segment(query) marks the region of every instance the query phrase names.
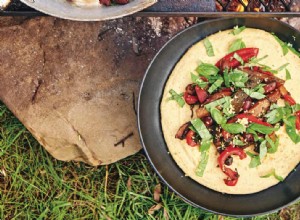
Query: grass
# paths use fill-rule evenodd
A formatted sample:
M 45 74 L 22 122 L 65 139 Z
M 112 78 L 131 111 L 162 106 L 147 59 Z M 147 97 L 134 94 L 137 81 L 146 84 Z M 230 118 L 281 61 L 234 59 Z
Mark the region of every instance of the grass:
M 57 161 L 44 150 L 24 127 L 9 111 L 4 105 L 0 103 L 0 219 L 56 219 L 135 219 L 195 219 L 228 220 L 233 218 L 215 215 L 197 208 L 188 205 L 161 183 L 158 177 L 153 171 L 145 156 L 142 152 L 114 164 L 95 168 L 81 163 Z M 300 202 L 276 213 L 253 218 L 253 219 L 300 219 Z

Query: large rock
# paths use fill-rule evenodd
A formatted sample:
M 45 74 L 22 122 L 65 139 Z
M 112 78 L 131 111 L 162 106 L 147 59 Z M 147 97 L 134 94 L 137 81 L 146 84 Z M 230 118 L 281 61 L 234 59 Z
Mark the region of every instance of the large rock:
M 106 22 L 73 22 L 48 17 L 25 19 L 0 18 L 0 98 L 45 148 L 57 159 L 81 161 L 94 165 L 109 164 L 134 153 L 141 149 L 136 124 L 136 110 L 135 105 L 138 94 L 139 84 L 147 67 L 155 53 L 174 33 L 196 21 L 182 18 L 176 19 L 154 19 L 128 18 Z

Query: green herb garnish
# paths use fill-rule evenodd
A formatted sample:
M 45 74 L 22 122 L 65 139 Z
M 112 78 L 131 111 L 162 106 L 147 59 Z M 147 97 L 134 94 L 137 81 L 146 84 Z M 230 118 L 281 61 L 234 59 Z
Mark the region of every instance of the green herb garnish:
M 212 84 L 208 90 L 208 92 L 211 94 L 212 93 L 220 87 L 221 87 L 221 86 L 224 81 L 222 77 L 220 76 L 219 76 L 216 81 Z
M 246 127 L 241 124 L 237 123 L 230 123 L 228 124 L 222 124 L 221 127 L 226 131 L 232 134 L 236 134 L 245 132 L 246 129 L 244 128 Z
M 248 129 L 250 129 L 257 132 L 264 134 L 270 134 L 274 132 L 277 129 L 272 127 L 261 125 L 262 124 L 251 123 L 248 127 Z
M 202 139 L 203 140 L 208 140 L 212 139 L 212 136 L 203 122 L 203 121 L 198 118 L 194 119 L 191 122 L 192 125 L 196 131 L 196 132 Z
M 199 87 L 204 88 L 208 85 L 208 82 L 203 81 L 200 77 L 195 75 L 196 74 L 191 73 L 191 76 L 192 82 L 199 86 Z
M 216 66 L 211 64 L 205 63 L 201 63 L 197 68 L 196 70 L 198 74 L 207 78 L 208 79 L 212 77 L 212 76 L 216 76 L 218 74 L 219 70 Z
M 268 143 L 269 146 L 267 150 L 268 153 L 275 153 L 277 151 L 279 144 L 279 137 L 276 137 L 275 143 L 267 134 L 265 137 L 265 138 Z
M 265 98 L 265 95 L 262 93 L 258 91 L 253 90 L 255 89 L 242 88 L 242 89 L 246 94 L 252 98 L 260 100 L 261 99 Z
M 172 96 L 168 98 L 167 101 L 171 100 L 175 100 L 181 108 L 182 107 L 183 107 L 185 103 L 184 99 L 183 98 L 183 93 L 180 94 L 176 93 L 172 88 L 169 92 L 171 95 Z
M 212 117 L 216 122 L 218 124 L 225 124 L 226 122 L 226 118 L 224 117 L 223 116 L 221 112 L 217 109 L 216 108 L 212 108 L 210 112 Z
M 234 35 L 238 35 L 240 33 L 247 28 L 244 26 L 240 26 L 242 27 L 235 26 L 232 31 L 231 33 Z
M 201 144 L 200 150 L 201 154 L 200 161 L 196 169 L 196 175 L 202 177 L 206 168 L 208 162 L 209 156 L 209 151 L 208 153 L 211 143 L 210 141 L 202 141 Z
M 288 135 L 295 144 L 299 143 L 300 141 L 300 137 L 297 133 L 296 130 L 295 122 L 296 124 L 296 116 L 290 116 L 286 119 L 284 119 L 284 120 L 286 127 L 286 131 Z
M 259 155 L 254 154 L 248 151 L 248 152 L 245 153 L 252 158 L 251 159 L 249 166 L 250 168 L 254 168 L 260 165 L 261 164 L 260 160 Z
M 245 43 L 243 42 L 241 38 L 238 39 L 237 39 L 230 45 L 229 49 L 229 53 L 239 50 L 246 47 Z
M 207 55 L 210 57 L 214 56 L 214 52 L 213 47 L 211 43 L 208 38 L 205 38 L 203 42 L 206 50 Z
M 262 141 L 259 147 L 259 158 L 261 162 L 265 157 L 267 153 L 267 141 L 265 140 L 263 141 Z
M 234 70 L 228 74 L 228 81 L 234 85 L 236 87 L 245 87 L 245 84 L 248 80 L 248 74 L 240 70 L 234 69 L 236 70 Z
M 291 79 L 291 75 L 289 71 L 287 70 L 289 69 L 285 69 L 286 71 L 286 80 L 290 80 Z
M 276 178 L 276 179 L 281 182 L 285 179 L 284 178 L 276 174 L 274 167 L 271 172 L 263 176 L 259 176 L 262 178 L 267 178 L 272 176 Z
M 234 53 L 233 55 L 233 59 L 234 58 L 242 64 L 240 65 L 244 65 L 244 62 L 242 58 L 236 53 Z

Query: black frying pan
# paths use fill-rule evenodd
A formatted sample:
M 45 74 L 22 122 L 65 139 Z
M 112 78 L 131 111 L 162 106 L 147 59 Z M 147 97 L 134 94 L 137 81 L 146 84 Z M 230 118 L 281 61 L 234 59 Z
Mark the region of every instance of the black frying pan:
M 138 123 L 141 140 L 145 151 L 153 167 L 160 177 L 169 187 L 186 201 L 195 206 L 209 211 L 226 215 L 232 215 L 241 217 L 265 214 L 279 209 L 299 199 L 300 195 L 300 169 L 299 165 L 284 181 L 270 188 L 257 193 L 245 195 L 237 195 L 223 194 L 204 187 L 188 177 L 184 177 L 184 174 L 169 154 L 162 132 L 160 120 L 160 110 L 159 108 L 164 87 L 170 73 L 183 54 L 195 43 L 207 36 L 219 31 L 232 28 L 236 25 L 263 29 L 270 32 L 274 32 L 278 37 L 287 42 L 291 42 L 295 48 L 300 48 L 300 33 L 296 30 L 288 25 L 273 19 L 241 18 L 233 19 L 221 19 L 204 22 L 187 29 L 176 36 L 163 47 L 156 56 L 150 65 L 144 78 L 140 91 L 138 111 Z

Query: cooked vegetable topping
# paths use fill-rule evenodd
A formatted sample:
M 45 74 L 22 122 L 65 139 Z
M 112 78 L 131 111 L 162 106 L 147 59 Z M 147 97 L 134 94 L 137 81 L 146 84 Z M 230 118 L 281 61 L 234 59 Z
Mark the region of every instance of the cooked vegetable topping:
M 268 155 L 276 152 L 279 145 L 279 139 L 276 133 L 283 124 L 288 135 L 294 143 L 300 143 L 300 107 L 284 86 L 285 81 L 273 75 L 285 69 L 287 81 L 292 78 L 287 68 L 287 63 L 274 70 L 260 62 L 268 56 L 257 58 L 259 48 L 247 48 L 240 37 L 230 45 L 228 54 L 219 60 L 215 65 L 201 62 L 195 70 L 197 74 L 191 73 L 191 84 L 187 85 L 182 94 L 177 94 L 174 90 L 170 90 L 171 97 L 168 99 L 175 100 L 182 108 L 184 101 L 189 105 L 195 107 L 196 117 L 182 125 L 177 132 L 175 137 L 181 140 L 186 139 L 187 144 L 193 147 L 200 146 L 201 158 L 195 172 L 199 177 L 203 175 L 208 162 L 210 145 L 213 142 L 219 155 L 218 160 L 219 167 L 226 176 L 224 180 L 226 185 L 233 186 L 237 184 L 239 176 L 238 170 L 229 168 L 238 155 L 241 160 L 248 156 L 252 159 L 248 167 L 253 168 L 260 165 Z M 213 47 L 206 37 L 204 44 L 208 55 L 213 56 Z M 275 38 L 280 44 L 285 55 L 291 48 L 274 35 Z M 273 176 L 281 182 L 283 178 L 273 171 L 262 178 Z M 235 28 L 232 32 L 235 36 L 246 28 L 245 27 Z M 286 105 L 277 105 L 278 100 Z

